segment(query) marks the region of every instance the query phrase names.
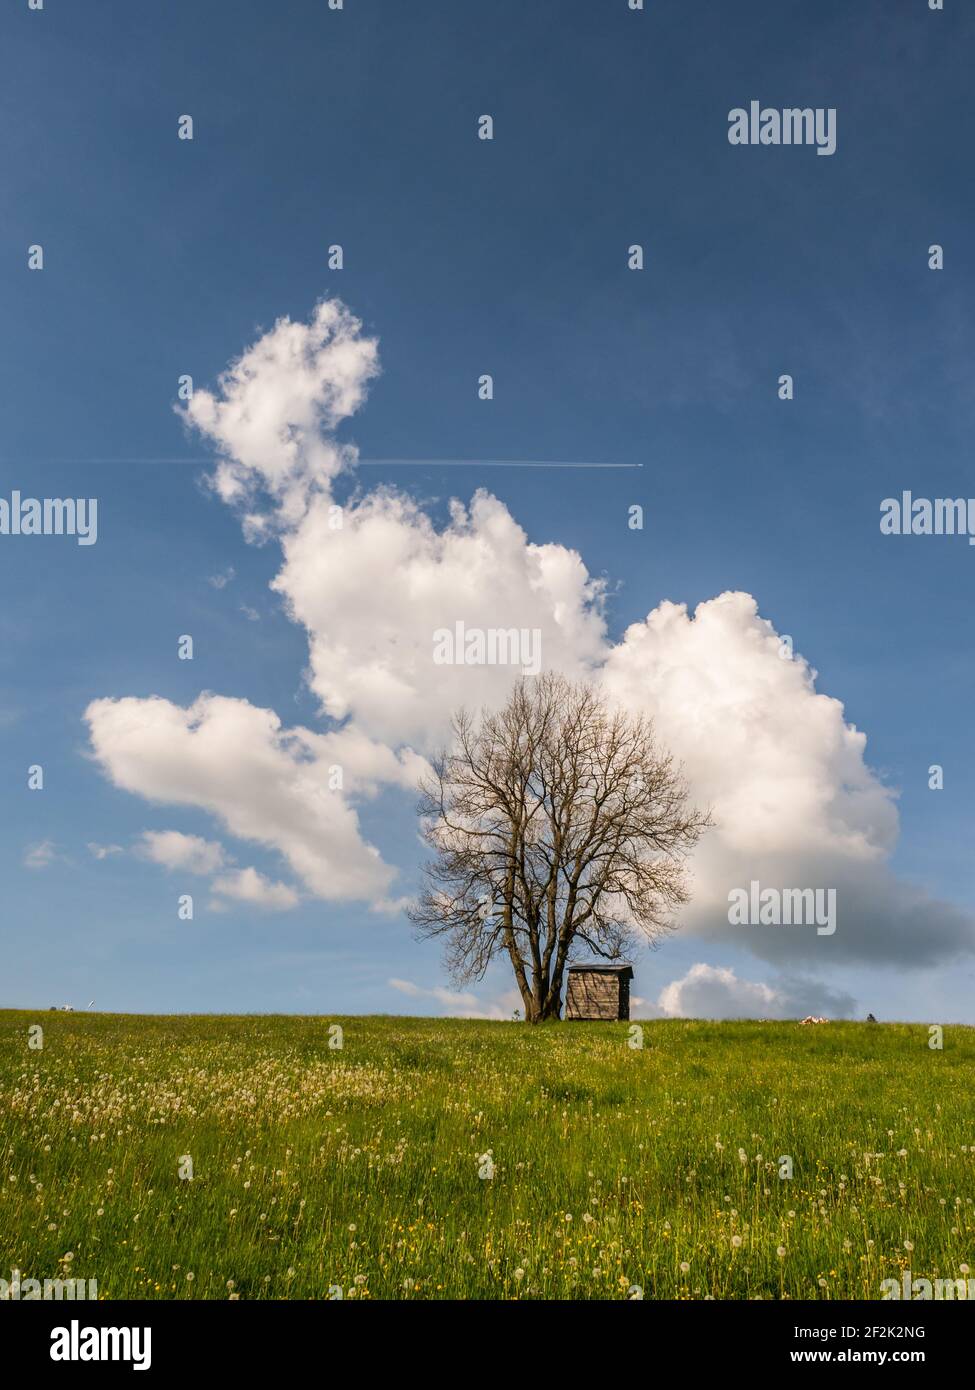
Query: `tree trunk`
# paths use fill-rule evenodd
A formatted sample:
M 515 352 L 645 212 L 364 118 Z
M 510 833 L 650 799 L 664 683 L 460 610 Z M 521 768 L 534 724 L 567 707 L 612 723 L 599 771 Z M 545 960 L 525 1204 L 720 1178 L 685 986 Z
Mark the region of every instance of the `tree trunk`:
M 561 988 L 553 988 L 554 981 L 546 981 L 536 974 L 533 980 L 533 991 L 527 995 L 523 992 L 526 1008 L 525 1018 L 527 1022 L 534 1024 L 561 1018 Z
M 545 1004 L 540 1011 L 539 1018 L 535 1021 L 542 1022 L 561 1019 L 561 1003 L 560 999 L 556 997 L 550 1002 Z

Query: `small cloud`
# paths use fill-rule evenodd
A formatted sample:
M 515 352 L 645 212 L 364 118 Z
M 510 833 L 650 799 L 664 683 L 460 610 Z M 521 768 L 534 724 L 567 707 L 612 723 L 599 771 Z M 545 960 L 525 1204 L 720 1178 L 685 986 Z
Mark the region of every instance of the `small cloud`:
M 202 875 L 213 873 L 225 866 L 227 857 L 222 845 L 194 835 L 187 835 L 174 830 L 160 832 L 147 831 L 142 834 L 139 851 L 143 856 L 168 869 Z
M 60 857 L 57 853 L 55 843 L 49 840 L 44 840 L 28 847 L 23 858 L 23 863 L 26 868 L 33 870 L 43 870 Z
M 375 900 L 369 907 L 372 912 L 391 916 L 406 912 L 412 901 L 409 895 L 394 898 L 382 897 Z
M 520 1007 L 521 1000 L 517 990 L 507 991 L 492 1002 L 486 1003 L 472 993 L 454 991 L 440 986 L 424 987 L 411 981 L 392 977 L 387 982 L 390 987 L 411 998 L 434 1000 L 443 1005 L 447 1016 L 453 1017 L 499 1021 L 510 1020 L 515 1009 Z
M 242 603 L 240 606 L 240 610 L 246 617 L 250 621 L 255 622 L 260 621 L 260 614 L 254 608 Z
M 387 983 L 394 989 L 412 998 L 424 998 L 433 999 L 453 1009 L 460 1008 L 467 1010 L 477 1008 L 480 1002 L 473 993 L 457 992 L 441 987 L 424 988 L 411 981 L 397 978 L 390 978 Z
M 299 903 L 299 895 L 285 883 L 271 881 L 251 866 L 224 875 L 214 880 L 211 886 L 214 894 L 272 911 L 290 910 Z M 211 906 L 217 910 L 223 910 L 227 905 L 215 902 Z
M 834 990 L 818 981 L 785 975 L 771 984 L 738 978 L 732 969 L 698 963 L 693 965 L 684 977 L 665 986 L 657 999 L 659 1011 L 666 1017 L 722 1019 L 742 1018 L 783 1019 L 801 1017 L 810 1013 L 835 1017 L 850 1017 L 855 1010 L 855 1000 L 845 992 Z
M 235 570 L 233 566 L 229 566 L 225 571 L 209 576 L 207 582 L 213 587 L 218 590 L 224 589 L 235 577 Z
M 123 853 L 124 851 L 122 846 L 115 844 L 102 845 L 95 842 L 88 842 L 86 847 L 95 859 L 101 861 L 115 854 Z

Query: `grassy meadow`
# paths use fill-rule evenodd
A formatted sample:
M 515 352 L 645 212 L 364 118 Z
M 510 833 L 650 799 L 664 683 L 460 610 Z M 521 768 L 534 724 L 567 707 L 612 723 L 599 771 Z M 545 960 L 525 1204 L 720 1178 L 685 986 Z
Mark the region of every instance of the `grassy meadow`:
M 158 1017 L 4 1011 L 0 1013 L 0 1276 L 96 1278 L 101 1298 L 181 1298 L 368 1298 L 777 1299 L 880 1298 L 880 1282 L 909 1267 L 916 1277 L 956 1277 L 975 1261 L 975 1029 L 946 1027 L 943 1051 L 930 1050 L 925 1025 L 643 1022 L 643 1049 L 632 1048 L 628 1024 L 524 1024 L 384 1017 Z M 43 1049 L 28 1048 L 28 1029 L 43 1027 Z M 342 1049 L 329 1047 L 329 1026 L 343 1028 Z M 779 1158 L 792 1156 L 793 1178 L 779 1178 Z

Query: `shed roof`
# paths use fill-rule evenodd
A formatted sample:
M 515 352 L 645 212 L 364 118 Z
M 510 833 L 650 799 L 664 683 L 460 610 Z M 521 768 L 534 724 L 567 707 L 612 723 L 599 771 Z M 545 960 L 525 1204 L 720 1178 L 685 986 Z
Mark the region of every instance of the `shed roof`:
M 569 973 L 617 973 L 632 978 L 634 969 L 628 964 L 617 964 L 601 962 L 571 964 L 568 968 Z

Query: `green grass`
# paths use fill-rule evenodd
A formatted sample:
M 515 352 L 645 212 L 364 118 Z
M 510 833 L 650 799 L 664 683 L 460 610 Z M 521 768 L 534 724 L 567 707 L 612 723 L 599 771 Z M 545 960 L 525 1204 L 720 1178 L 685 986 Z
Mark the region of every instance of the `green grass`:
M 0 1011 L 0 1275 L 96 1278 L 101 1297 L 228 1298 L 327 1297 L 331 1288 L 357 1298 L 627 1298 L 636 1285 L 646 1298 L 880 1298 L 882 1281 L 909 1267 L 916 1277 L 957 1278 L 975 1259 L 975 1029 L 948 1027 L 942 1051 L 931 1051 L 925 1025 L 645 1022 L 643 1050 L 630 1048 L 626 1024 L 507 1024 L 403 1018 L 145 1017 Z M 344 1028 L 343 1050 L 328 1048 L 328 1026 Z M 43 1050 L 28 1049 L 28 1028 L 44 1027 Z M 479 1178 L 480 1156 L 491 1150 L 495 1176 Z M 180 1158 L 192 1156 L 194 1180 L 179 1179 Z M 777 1175 L 782 1154 L 793 1158 L 793 1180 Z

